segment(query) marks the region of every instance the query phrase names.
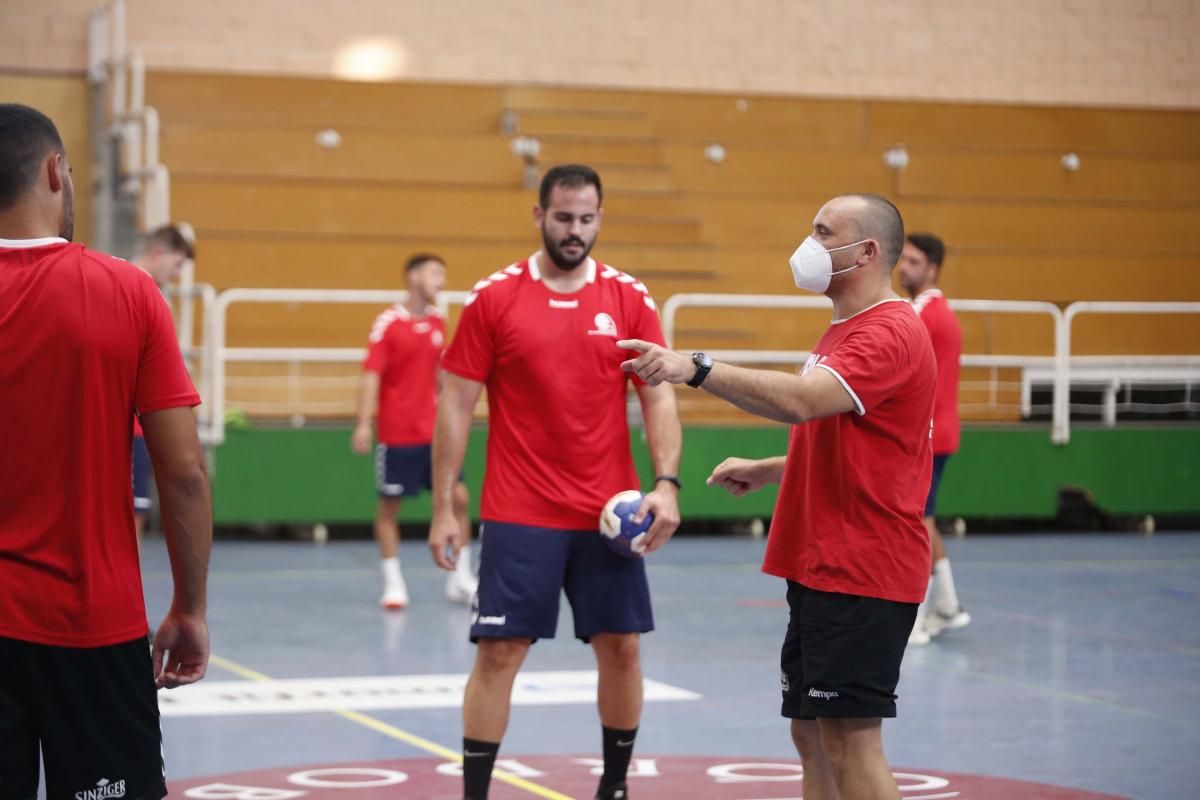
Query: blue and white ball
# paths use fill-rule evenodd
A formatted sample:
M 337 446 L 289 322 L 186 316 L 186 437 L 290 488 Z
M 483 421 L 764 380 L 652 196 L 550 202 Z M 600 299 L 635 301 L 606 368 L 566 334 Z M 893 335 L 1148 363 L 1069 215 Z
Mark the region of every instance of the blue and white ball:
M 599 525 L 600 533 L 611 550 L 621 556 L 633 558 L 641 557 L 645 550 L 645 537 L 654 520 L 653 514 L 649 512 L 639 524 L 632 520 L 641 506 L 644 496 L 639 490 L 627 490 L 614 495 L 606 504 L 600 516 Z

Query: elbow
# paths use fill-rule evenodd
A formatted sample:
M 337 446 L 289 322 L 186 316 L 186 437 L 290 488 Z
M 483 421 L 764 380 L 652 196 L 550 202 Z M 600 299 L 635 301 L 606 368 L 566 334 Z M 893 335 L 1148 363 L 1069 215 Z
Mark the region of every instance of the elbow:
M 801 402 L 790 405 L 784 412 L 782 421 L 790 425 L 798 425 L 806 423 L 812 419 L 813 415 L 811 410 L 806 403 Z
M 155 475 L 162 487 L 177 498 L 191 500 L 202 500 L 207 497 L 209 490 L 209 484 L 206 464 L 202 458 L 169 467 L 163 475 Z

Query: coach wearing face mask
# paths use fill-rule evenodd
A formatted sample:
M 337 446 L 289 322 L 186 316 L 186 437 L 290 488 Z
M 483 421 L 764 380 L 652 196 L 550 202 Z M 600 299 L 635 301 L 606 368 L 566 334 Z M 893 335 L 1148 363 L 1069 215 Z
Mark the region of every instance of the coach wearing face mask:
M 904 649 L 927 584 L 930 547 L 922 517 L 932 469 L 931 431 L 936 371 L 929 337 L 913 308 L 891 290 L 891 273 L 906 241 L 901 216 L 892 203 L 876 195 L 856 194 L 834 197 L 816 214 L 812 232 L 789 259 L 796 287 L 828 296 L 833 301 L 834 320 L 816 345 L 799 375 L 716 363 L 701 352 L 690 356 L 636 340 L 617 343 L 635 353 L 623 366 L 650 384 L 683 383 L 706 390 L 748 412 L 792 425 L 787 456 L 761 460 L 729 458 L 715 468 L 708 482 L 739 496 L 777 482 L 780 490 L 763 566 L 766 573 L 786 579 L 790 620 L 781 655 L 782 710 L 803 763 L 804 800 L 900 798 L 882 749 L 882 719 L 896 716 L 896 688 Z

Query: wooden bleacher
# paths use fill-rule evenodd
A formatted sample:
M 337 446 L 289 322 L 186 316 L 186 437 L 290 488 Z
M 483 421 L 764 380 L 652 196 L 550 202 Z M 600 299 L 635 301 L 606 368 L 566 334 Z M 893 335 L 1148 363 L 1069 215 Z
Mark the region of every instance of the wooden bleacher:
M 441 253 L 450 265 L 450 288 L 465 289 L 486 273 L 529 254 L 539 243 L 530 218 L 535 193 L 521 188 L 522 162 L 508 148 L 513 135 L 535 136 L 542 144 L 541 164 L 581 161 L 595 165 L 606 182 L 605 219 L 597 256 L 644 279 L 660 302 L 680 292 L 791 293 L 786 258 L 805 235 L 821 202 L 840 191 L 867 191 L 887 195 L 901 206 L 909 231 L 936 231 L 950 247 L 942 285 L 949 296 L 1070 302 L 1081 299 L 1200 300 L 1200 114 L 1193 112 L 1023 107 L 519 87 L 355 83 L 310 79 L 155 73 L 147 79 L 147 101 L 163 115 L 162 157 L 172 172 L 173 215 L 195 225 L 199 240 L 198 279 L 218 286 L 384 288 L 401 286 L 403 260 L 416 249 Z M 343 346 L 361 343 L 376 309 L 352 306 L 278 307 L 236 311 L 230 318 L 229 344 Z M 821 316 L 710 310 L 680 314 L 679 344 L 684 347 L 798 349 L 809 346 L 824 325 Z M 1200 352 L 1200 326 L 1188 320 L 1121 317 L 1079 321 L 1076 352 Z M 972 313 L 961 319 L 970 352 L 1048 354 L 1052 346 L 1047 324 Z M 732 419 L 722 408 L 686 395 L 690 419 Z M 884 165 L 881 151 L 902 142 L 910 152 L 909 168 L 896 173 Z M 975 408 L 975 381 L 991 375 L 968 369 L 962 402 Z M 318 147 L 315 134 L 329 127 L 342 134 L 339 148 Z M 724 163 L 706 160 L 703 148 L 715 141 L 728 150 Z M 1080 154 L 1082 169 L 1068 173 L 1058 161 L 1068 151 Z M 973 418 L 1015 418 L 1007 412 L 969 412 Z M 1016 407 L 1015 387 L 1001 399 Z

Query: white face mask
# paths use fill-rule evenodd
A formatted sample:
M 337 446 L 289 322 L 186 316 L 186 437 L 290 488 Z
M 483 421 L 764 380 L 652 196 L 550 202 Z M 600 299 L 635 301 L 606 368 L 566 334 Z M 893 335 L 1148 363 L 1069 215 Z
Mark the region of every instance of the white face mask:
M 793 254 L 789 261 L 796 287 L 816 293 L 822 294 L 827 290 L 833 275 L 850 271 L 863 265 L 857 264 L 850 267 L 833 272 L 831 252 L 856 246 L 870 240 L 864 240 L 827 250 L 810 235 L 802 243 Z

